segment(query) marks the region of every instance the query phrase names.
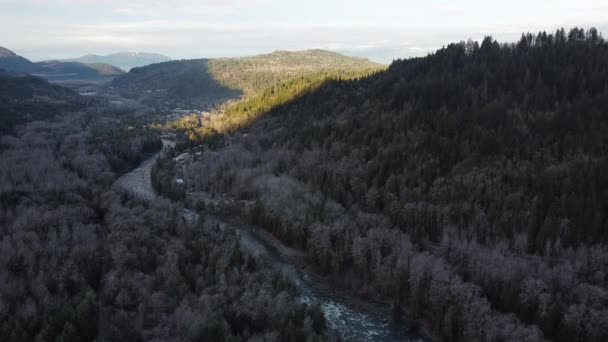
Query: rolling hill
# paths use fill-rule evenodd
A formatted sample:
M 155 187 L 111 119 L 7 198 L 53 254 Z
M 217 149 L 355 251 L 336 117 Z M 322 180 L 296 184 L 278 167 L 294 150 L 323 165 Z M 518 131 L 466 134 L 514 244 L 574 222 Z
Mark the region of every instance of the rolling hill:
M 207 106 L 220 104 L 227 100 L 239 98 L 243 95 L 250 96 L 260 93 L 272 85 L 314 73 L 356 73 L 368 70 L 380 70 L 383 66 L 361 58 L 347 57 L 339 54 L 321 50 L 310 50 L 295 52 L 278 51 L 271 54 L 240 58 L 205 59 L 172 61 L 133 69 L 128 73 L 117 77 L 111 82 L 111 86 L 117 89 L 124 96 L 138 99 L 159 105 L 168 103 L 172 106 Z
M 66 80 L 93 80 L 101 78 L 110 78 L 124 73 L 123 71 L 111 65 L 105 64 L 90 64 L 90 65 L 74 62 L 46 61 L 44 62 L 35 63 L 36 67 L 32 74 L 42 77 L 51 81 Z
M 0 69 L 12 72 L 33 74 L 52 81 L 75 79 L 73 80 L 92 80 L 110 78 L 125 72 L 115 67 L 107 64 L 93 64 L 89 65 L 75 62 L 47 61 L 34 63 L 23 57 L 19 56 L 13 52 L 5 48 L 0 47 Z
M 302 76 L 320 72 L 331 73 L 349 71 L 356 72 L 368 70 L 379 70 L 385 66 L 363 58 L 346 56 L 330 51 L 316 49 L 301 51 L 277 51 L 270 54 L 265 54 L 251 57 L 235 58 L 223 58 L 211 60 L 209 69 L 216 79 L 226 86 L 234 89 L 238 89 L 249 95 L 264 89 L 280 81 L 284 81 Z
M 228 88 L 217 81 L 209 71 L 209 60 L 204 59 L 192 60 L 174 61 L 150 65 L 143 67 L 135 68 L 126 74 L 116 77 L 109 85 L 118 90 L 121 96 L 139 100 L 149 105 L 159 108 L 190 107 L 204 107 L 238 97 L 242 94 L 237 90 Z
M 102 55 L 90 54 L 77 58 L 62 60 L 66 62 L 77 62 L 85 64 L 96 64 L 100 63 L 112 65 L 123 70 L 128 71 L 136 67 L 140 67 L 153 64 L 171 61 L 171 58 L 161 54 L 141 52 L 120 52 L 107 55 Z
M 82 97 L 72 90 L 51 84 L 47 81 L 38 77 L 22 74 L 13 74 L 0 71 L 0 133 L 6 133 L 11 131 L 15 125 L 35 120 L 44 120 L 66 111 L 82 108 L 88 100 Z
M 28 73 L 33 71 L 37 69 L 37 66 L 33 63 L 25 58 L 19 56 L 12 51 L 7 49 L 3 47 L 0 47 L 0 68 L 7 71 Z

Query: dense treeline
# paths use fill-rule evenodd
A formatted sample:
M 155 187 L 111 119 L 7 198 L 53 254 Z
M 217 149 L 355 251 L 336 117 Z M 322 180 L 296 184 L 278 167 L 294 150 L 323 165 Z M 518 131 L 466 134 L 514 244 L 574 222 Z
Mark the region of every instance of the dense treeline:
M 113 107 L 102 107 L 87 111 L 85 118 L 87 125 L 87 144 L 94 146 L 105 156 L 112 170 L 119 174 L 127 172 L 141 163 L 143 159 L 159 151 L 163 147 L 157 130 L 148 129 L 151 120 L 149 116 L 134 115 L 129 108 L 122 109 Z
M 194 341 L 205 340 L 213 341 L 258 339 L 267 340 L 321 341 L 329 338 L 325 333 L 325 320 L 319 307 L 295 301 L 295 289 L 285 276 L 273 270 L 268 260 L 254 257 L 242 251 L 235 233 L 212 222 L 187 223 L 180 216 L 180 208 L 167 204 L 148 206 L 121 204 L 120 198 L 113 198 L 108 219 L 110 232 L 107 241 L 111 265 L 106 275 L 101 298 L 103 311 L 109 314 L 107 325 L 100 328 L 100 338 L 118 340 L 145 340 L 156 339 Z M 109 331 L 111 336 L 104 336 Z
M 38 121 L 19 127 L 14 136 L 6 135 L 1 137 L 0 202 L 0 225 L 1 229 L 0 258 L 2 284 L 0 290 L 0 334 L 6 341 L 53 340 L 59 338 L 89 340 L 94 338 L 98 332 L 99 298 L 108 257 L 103 238 L 105 231 L 103 205 L 101 195 L 112 183 L 116 175 L 102 150 L 104 145 L 91 143 L 91 129 L 104 111 L 91 108 L 90 114 L 76 113 L 71 114 L 59 113 L 54 121 Z M 138 146 L 139 139 L 134 130 L 132 135 L 121 139 L 117 149 L 109 151 L 108 155 L 124 155 L 123 150 Z M 112 124 L 108 124 L 106 130 L 113 131 Z
M 273 84 L 257 94 L 246 97 L 240 100 L 226 103 L 219 109 L 219 113 L 203 118 L 196 114 L 183 117 L 165 124 L 165 127 L 179 131 L 186 137 L 184 145 L 189 146 L 199 145 L 203 142 L 208 145 L 217 146 L 222 140 L 221 134 L 236 132 L 250 125 L 274 108 L 287 105 L 305 94 L 313 91 L 329 81 L 339 79 L 355 79 L 365 77 L 378 71 L 370 69 L 358 71 L 347 70 L 332 72 L 320 72 L 312 73 Z
M 228 194 L 241 200 L 255 200 L 255 205 L 241 212 L 285 242 L 305 249 L 321 271 L 334 276 L 336 284 L 362 293 L 406 304 L 414 317 L 424 317 L 442 337 L 459 340 L 512 340 L 603 341 L 608 334 L 607 216 L 608 210 L 607 146 L 608 74 L 608 45 L 596 30 L 574 29 L 569 32 L 526 34 L 515 44 L 500 44 L 488 36 L 481 44 L 472 41 L 452 44 L 426 57 L 394 62 L 387 71 L 359 80 L 330 81 L 284 106 L 279 106 L 249 127 L 224 139 L 229 145 L 206 152 L 203 158 L 177 170 L 191 192 Z
M 567 37 L 562 29 L 555 35 L 526 35 L 515 45 L 501 45 L 487 37 L 480 46 L 472 42 L 452 45 L 426 58 L 396 62 L 386 74 L 362 81 L 360 87 L 366 90 L 365 97 L 348 90 L 355 84 L 337 83 L 303 101 L 331 106 L 336 102 L 322 100 L 342 96 L 357 109 L 346 121 L 326 120 L 327 109 L 302 105 L 300 111 L 290 111 L 289 128 L 281 140 L 296 149 L 310 148 L 313 144 L 337 150 L 338 155 L 349 155 L 345 149 L 361 151 L 366 162 L 365 178 L 340 175 L 332 163 L 324 165 L 314 182 L 346 207 L 355 204 L 369 211 L 386 213 L 402 226 L 407 223 L 396 213 L 391 214 L 394 201 L 416 202 L 423 201 L 449 207 L 448 218 L 483 243 L 505 238 L 512 242 L 517 234 L 526 234 L 528 251 L 548 254 L 547 245 L 571 246 L 608 239 L 606 230 L 608 207 L 607 179 L 601 170 L 606 167 L 607 141 L 605 112 L 608 107 L 608 46 L 593 29 L 589 33 L 574 28 Z M 441 231 L 428 226 L 422 229 L 421 236 L 437 242 L 441 237 Z M 358 193 L 352 188 L 357 179 L 365 184 L 367 194 Z M 478 231 L 470 231 L 480 219 L 477 214 L 484 216 L 484 226 Z M 352 158 L 344 158 L 342 162 L 359 163 Z
M 355 79 L 368 76 L 373 73 L 378 71 L 377 69 L 351 70 L 346 69 L 342 70 L 329 72 L 318 72 L 305 75 L 285 81 L 275 83 L 266 88 L 258 95 L 236 102 L 226 105 L 221 116 L 217 122 L 213 122 L 212 126 L 216 132 L 228 133 L 240 130 L 250 125 L 262 115 L 274 108 L 285 105 L 296 100 L 304 94 L 314 91 L 327 81 L 337 79 Z
M 166 200 L 158 200 L 153 203 L 139 202 L 112 190 L 112 185 L 119 175 L 147 154 L 158 150 L 158 136 L 145 130 L 145 120 L 126 111 L 118 112 L 102 106 L 86 108 L 86 113 L 58 113 L 52 121 L 37 121 L 17 127 L 13 135 L 0 136 L 0 299 L 0 341 L 77 341 L 210 340 L 214 341 L 261 340 L 321 341 L 334 338 L 327 333 L 323 314 L 317 306 L 299 303 L 295 298 L 295 289 L 285 276 L 274 271 L 265 257 L 253 257 L 241 248 L 234 231 L 211 221 L 184 220 L 181 207 Z

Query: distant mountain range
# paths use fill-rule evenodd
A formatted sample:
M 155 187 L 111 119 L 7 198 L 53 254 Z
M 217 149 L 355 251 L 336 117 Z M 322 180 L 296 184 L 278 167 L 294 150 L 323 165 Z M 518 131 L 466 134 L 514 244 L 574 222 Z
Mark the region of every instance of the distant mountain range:
M 28 73 L 35 70 L 35 65 L 30 61 L 22 57 L 15 54 L 14 52 L 3 47 L 0 47 L 0 69 L 3 69 L 7 71 Z
M 8 72 L 17 73 L 25 73 L 39 76 L 52 81 L 65 80 L 88 80 L 113 77 L 125 73 L 120 69 L 108 64 L 101 63 L 89 64 L 85 64 L 77 62 L 51 61 L 47 61 L 34 63 L 27 59 L 16 54 L 10 50 L 0 47 L 0 68 Z
M 146 65 L 171 61 L 172 59 L 164 55 L 155 53 L 137 52 L 121 52 L 108 55 L 100 55 L 90 54 L 78 58 L 62 60 L 66 62 L 77 62 L 87 64 L 103 63 L 115 66 L 123 70 L 128 71 L 136 67 L 140 67 Z

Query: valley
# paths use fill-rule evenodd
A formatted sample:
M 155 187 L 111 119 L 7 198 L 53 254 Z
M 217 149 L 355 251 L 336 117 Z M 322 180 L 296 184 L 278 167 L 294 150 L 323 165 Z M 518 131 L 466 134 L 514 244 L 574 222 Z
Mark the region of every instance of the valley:
M 497 341 L 604 341 L 608 333 L 608 178 L 604 171 L 608 166 L 608 44 L 595 28 L 523 34 L 516 43 L 500 42 L 491 37 L 451 43 L 426 56 L 393 61 L 389 66 L 324 50 L 282 51 L 246 57 L 173 60 L 159 54 L 87 56 L 73 60 L 35 63 L 0 47 L 0 340 L 13 341 Z M 127 72 L 104 62 L 133 66 Z
M 406 325 L 393 322 L 390 318 L 391 313 L 379 304 L 363 301 L 348 295 L 338 293 L 326 284 L 318 283 L 320 279 L 313 274 L 303 273 L 303 265 L 291 259 L 286 252 L 287 248 L 278 241 L 260 231 L 242 224 L 226 222 L 208 213 L 193 214 L 197 211 L 184 206 L 182 214 L 186 221 L 199 220 L 199 214 L 227 230 L 226 226 L 232 226 L 244 249 L 251 254 L 268 258 L 274 268 L 283 273 L 295 284 L 299 300 L 305 303 L 319 303 L 321 309 L 326 318 L 329 328 L 335 330 L 343 340 L 362 341 L 425 341 L 426 339 L 414 332 Z M 149 202 L 157 200 L 158 196 L 153 187 L 150 175 L 157 158 L 172 150 L 176 146 L 172 140 L 163 140 L 164 147 L 163 151 L 145 161 L 133 171 L 124 175 L 115 182 L 114 187 L 119 191 L 123 191 L 136 198 Z

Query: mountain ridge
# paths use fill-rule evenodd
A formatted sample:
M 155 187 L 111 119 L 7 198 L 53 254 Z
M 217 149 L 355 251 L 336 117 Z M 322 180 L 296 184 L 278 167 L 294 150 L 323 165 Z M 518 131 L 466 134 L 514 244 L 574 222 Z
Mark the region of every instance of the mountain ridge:
M 170 61 L 173 59 L 165 55 L 156 53 L 129 51 L 125 51 L 105 55 L 93 54 L 88 54 L 80 57 L 61 60 L 68 62 L 78 62 L 86 64 L 90 64 L 103 63 L 112 65 L 126 71 L 128 71 L 136 67 L 140 67 L 153 64 Z
M 37 62 L 33 62 L 23 57 L 4 47 L 0 47 L 0 68 L 10 72 L 23 73 L 31 74 L 42 77 L 48 80 L 77 79 L 95 79 L 111 77 L 124 73 L 125 72 L 113 66 L 106 64 L 85 64 L 77 62 L 68 62 L 56 60 Z
M 88 100 L 72 90 L 56 85 L 50 83 L 43 78 L 26 74 L 21 74 L 8 72 L 0 70 L 0 134 L 10 132 L 16 125 L 35 120 L 46 120 L 54 116 L 67 110 L 73 110 L 81 108 L 85 105 Z
M 144 98 L 156 104 L 163 104 L 168 101 L 185 105 L 193 105 L 218 104 L 229 99 L 236 99 L 243 95 L 249 96 L 262 91 L 272 85 L 289 79 L 320 72 L 330 73 L 344 71 L 379 70 L 385 66 L 362 58 L 354 58 L 324 50 L 305 50 L 303 51 L 276 51 L 272 53 L 245 57 L 206 59 L 174 60 L 135 68 L 126 73 L 115 78 L 110 85 L 115 88 L 123 95 L 130 98 Z M 215 96 L 218 101 L 212 101 Z
M 5 57 L 17 57 L 17 55 L 12 51 L 6 48 L 0 46 L 0 58 Z

